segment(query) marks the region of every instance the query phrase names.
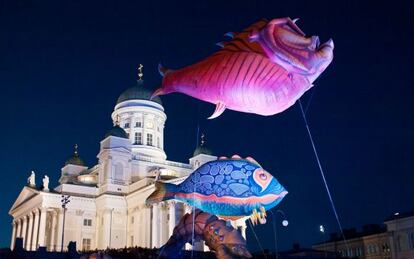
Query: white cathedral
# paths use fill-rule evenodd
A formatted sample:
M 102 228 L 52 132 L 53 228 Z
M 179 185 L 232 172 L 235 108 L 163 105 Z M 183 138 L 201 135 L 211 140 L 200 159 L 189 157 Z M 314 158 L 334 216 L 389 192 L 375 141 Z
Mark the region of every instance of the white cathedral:
M 80 157 L 76 147 L 73 156 L 68 159 L 62 168 L 58 187 L 49 190 L 49 178 L 44 176 L 42 184 L 37 183 L 33 172 L 8 213 L 13 217 L 11 246 L 13 250 L 17 236 L 23 239 L 23 247 L 27 250 L 35 250 L 39 247 L 45 247 L 50 251 L 66 250 L 69 241 L 76 241 L 78 250 L 135 247 L 157 248 L 165 244 L 181 217 L 192 209 L 189 205 L 174 201 L 163 202 L 151 206 L 145 205 L 145 200 L 154 190 L 155 177 L 162 181 L 178 184 L 185 180 L 192 171 L 204 163 L 217 159 L 202 143 L 195 151 L 188 164 L 168 160 L 164 148 L 164 125 L 167 117 L 159 97 L 150 100 L 151 92 L 143 87 L 143 80 L 138 80 L 136 85 L 126 90 L 119 96 L 112 115 L 114 126 L 100 143 L 97 165 L 88 168 Z M 234 227 L 238 228 L 245 238 L 246 225 L 244 219 L 230 222 Z M 62 208 L 62 195 L 69 195 L 70 202 L 66 205 L 66 209 Z M 207 250 L 201 241 L 194 244 L 194 250 Z M 186 249 L 193 249 L 188 244 Z

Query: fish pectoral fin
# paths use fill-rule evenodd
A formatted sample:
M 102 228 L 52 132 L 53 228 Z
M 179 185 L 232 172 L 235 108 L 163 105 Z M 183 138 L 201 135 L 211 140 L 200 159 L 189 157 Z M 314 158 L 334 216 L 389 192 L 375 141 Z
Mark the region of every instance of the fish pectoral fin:
M 216 108 L 213 114 L 209 117 L 207 118 L 209 119 L 213 119 L 218 117 L 225 111 L 226 107 L 224 103 L 220 102 L 219 102 L 216 104 Z
M 251 219 L 253 226 L 256 225 L 258 220 L 260 221 L 259 216 L 260 218 L 260 216 L 255 208 L 254 210 L 253 208 L 252 214 L 250 219 Z

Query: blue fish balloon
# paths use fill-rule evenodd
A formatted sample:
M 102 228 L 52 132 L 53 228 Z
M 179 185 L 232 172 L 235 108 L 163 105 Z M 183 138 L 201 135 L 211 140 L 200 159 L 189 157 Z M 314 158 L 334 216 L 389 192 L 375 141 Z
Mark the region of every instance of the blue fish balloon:
M 225 158 L 206 163 L 197 169 L 184 181 L 178 185 L 160 182 L 156 182 L 156 189 L 147 199 L 148 204 L 156 203 L 167 200 L 173 199 L 187 203 L 206 212 L 228 219 L 238 219 L 247 216 L 251 216 L 252 221 L 255 225 L 258 220 L 261 224 L 265 223 L 266 211 L 279 204 L 284 197 L 288 192 L 271 174 L 266 171 L 252 158 L 242 159 L 236 155 L 229 159 Z

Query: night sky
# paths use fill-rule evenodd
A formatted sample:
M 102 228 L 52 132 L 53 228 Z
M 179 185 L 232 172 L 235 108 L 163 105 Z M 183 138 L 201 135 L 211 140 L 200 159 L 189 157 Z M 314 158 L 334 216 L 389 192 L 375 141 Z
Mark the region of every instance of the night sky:
M 322 43 L 332 37 L 335 43 L 334 61 L 315 83 L 315 87 L 302 98 L 305 105 L 313 94 L 307 116 L 343 227 L 358 227 L 368 223 L 380 223 L 390 214 L 414 209 L 414 176 L 412 168 L 414 139 L 412 62 L 413 58 L 412 8 L 396 1 L 325 1 L 190 1 L 186 3 L 174 1 L 148 1 L 144 3 L 120 1 L 87 1 L 44 1 L 0 0 L 0 97 L 1 101 L 0 196 L 0 247 L 10 246 L 12 218 L 7 213 L 26 182 L 31 170 L 36 170 L 38 185 L 45 173 L 50 177 L 52 187 L 56 187 L 61 168 L 77 142 L 81 157 L 91 166 L 95 165 L 100 142 L 112 124 L 110 116 L 120 92 L 135 84 L 137 64 L 143 63 L 145 86 L 154 90 L 162 80 L 156 69 L 159 62 L 169 68 L 179 68 L 193 63 L 217 50 L 215 43 L 223 40 L 223 34 L 229 31 L 239 31 L 261 18 L 299 17 L 298 26 L 309 35 L 319 35 Z M 197 124 L 206 135 L 207 145 L 218 155 L 253 156 L 287 188 L 289 193 L 278 208 L 284 211 L 290 223 L 286 229 L 281 226 L 281 217 L 277 214 L 278 248 L 287 249 L 296 241 L 307 247 L 323 239 L 318 226 L 324 224 L 328 234 L 338 230 L 297 103 L 281 114 L 269 117 L 226 111 L 218 119 L 206 120 L 215 107 L 180 94 L 162 96 L 167 117 L 165 136 L 165 149 L 169 160 L 187 162 L 196 147 Z M 268 224 L 254 228 L 263 247 L 274 249 L 271 215 Z M 260 249 L 250 230 L 247 240 L 252 251 Z

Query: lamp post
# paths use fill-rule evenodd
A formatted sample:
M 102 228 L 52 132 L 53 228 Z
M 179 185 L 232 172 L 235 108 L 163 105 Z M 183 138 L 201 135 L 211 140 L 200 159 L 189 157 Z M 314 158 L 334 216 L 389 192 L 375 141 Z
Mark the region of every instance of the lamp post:
M 325 227 L 322 225 L 320 225 L 319 228 L 319 230 L 322 234 L 324 245 L 324 249 L 323 249 L 325 252 L 325 259 L 327 256 L 327 249 L 326 242 L 325 231 Z
M 69 198 L 71 197 L 68 195 L 62 195 L 61 204 L 62 209 L 63 207 L 63 217 L 62 232 L 62 236 L 61 249 L 61 253 L 63 252 L 64 240 L 64 234 L 65 222 L 66 206 L 70 201 Z
M 275 247 L 275 258 L 278 259 L 278 254 L 277 239 L 277 235 L 276 230 L 277 232 L 276 225 L 275 214 L 270 210 L 272 216 L 273 226 L 274 237 Z M 281 210 L 279 210 L 275 211 L 281 215 L 283 219 L 281 223 L 283 227 L 287 227 L 289 223 L 284 212 Z

